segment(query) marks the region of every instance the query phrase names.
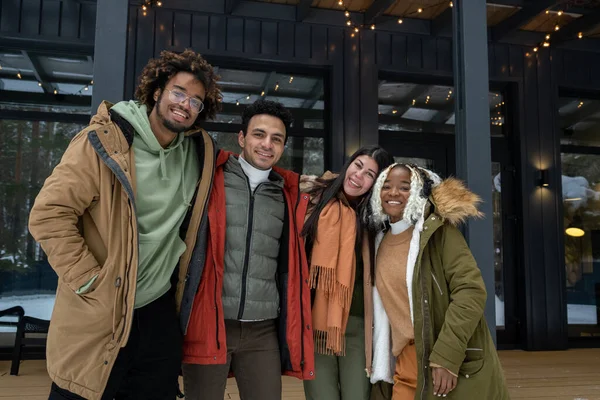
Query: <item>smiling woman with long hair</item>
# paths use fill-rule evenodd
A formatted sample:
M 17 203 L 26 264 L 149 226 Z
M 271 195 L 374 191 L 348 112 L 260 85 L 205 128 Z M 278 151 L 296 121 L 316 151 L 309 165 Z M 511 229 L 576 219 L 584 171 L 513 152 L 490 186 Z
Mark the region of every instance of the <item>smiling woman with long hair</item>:
M 366 205 L 368 195 L 379 173 L 393 161 L 390 155 L 379 146 L 368 146 L 360 149 L 351 156 L 338 175 L 328 173 L 313 182 L 313 188 L 307 191 L 311 196 L 310 215 L 304 225 L 303 233 L 306 238 L 307 255 L 310 263 L 310 281 L 313 301 L 312 310 L 315 345 L 315 381 L 305 381 L 306 399 L 349 400 L 367 400 L 370 392 L 370 385 L 364 369 L 364 310 L 361 248 L 362 224 L 358 215 Z
M 498 356 L 483 314 L 486 300 L 486 290 L 480 271 L 464 239 L 457 226 L 469 217 L 483 217 L 477 208 L 480 198 L 467 189 L 461 181 L 452 178 L 444 180 L 431 171 L 412 165 L 392 163 L 379 177 L 373 189 L 368 209 L 363 215 L 364 220 L 376 235 L 375 244 L 369 250 L 366 246 L 363 257 L 371 265 L 365 266 L 365 281 L 375 281 L 366 291 L 365 298 L 372 298 L 372 304 L 366 310 L 365 325 L 374 325 L 373 336 L 366 335 L 367 367 L 373 387 L 372 399 L 412 400 L 433 398 L 503 400 L 509 397 Z

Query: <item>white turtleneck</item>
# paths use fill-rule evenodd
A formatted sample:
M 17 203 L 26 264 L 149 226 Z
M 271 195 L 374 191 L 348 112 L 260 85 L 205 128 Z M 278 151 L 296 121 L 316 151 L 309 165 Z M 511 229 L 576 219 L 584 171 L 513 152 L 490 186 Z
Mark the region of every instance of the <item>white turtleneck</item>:
M 267 170 L 261 170 L 256 168 L 249 163 L 240 155 L 238 159 L 241 167 L 245 174 L 248 178 L 250 186 L 252 192 L 254 192 L 256 188 L 259 184 L 267 181 L 271 171 L 271 168 Z
M 391 234 L 396 235 L 397 235 L 405 231 L 412 226 L 410 224 L 404 220 L 400 220 L 400 221 L 394 223 L 390 223 L 391 230 Z

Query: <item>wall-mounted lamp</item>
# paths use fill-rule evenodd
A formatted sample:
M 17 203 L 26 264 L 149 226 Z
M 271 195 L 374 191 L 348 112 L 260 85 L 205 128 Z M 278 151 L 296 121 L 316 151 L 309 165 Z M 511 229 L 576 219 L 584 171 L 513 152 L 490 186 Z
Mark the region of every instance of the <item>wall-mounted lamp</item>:
M 570 236 L 573 237 L 581 237 L 585 235 L 585 231 L 583 229 L 583 222 L 580 216 L 576 215 L 573 219 L 570 225 L 565 229 L 565 233 Z
M 547 187 L 549 186 L 548 175 L 548 170 L 538 170 L 536 176 L 536 182 L 537 186 L 543 187 Z

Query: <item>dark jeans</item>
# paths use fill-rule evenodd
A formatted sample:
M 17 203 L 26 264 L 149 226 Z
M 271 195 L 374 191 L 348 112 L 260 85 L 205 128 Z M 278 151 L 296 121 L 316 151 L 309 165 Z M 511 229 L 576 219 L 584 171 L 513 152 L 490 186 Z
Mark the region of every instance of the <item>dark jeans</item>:
M 140 399 L 172 400 L 176 398 L 178 379 L 182 358 L 182 344 L 183 340 L 176 311 L 173 293 L 169 292 L 153 302 L 134 311 L 131 331 L 127 345 L 120 350 L 102 397 L 103 400 Z M 48 400 L 79 400 L 83 398 L 57 386 L 54 382 Z
M 226 320 L 227 363 L 220 365 L 183 364 L 184 382 L 184 391 L 186 400 L 223 400 L 228 376 L 231 368 L 234 373 L 241 398 L 245 400 L 281 400 L 281 392 L 282 388 L 280 356 L 276 322 L 272 320 L 251 322 L 245 322 Z

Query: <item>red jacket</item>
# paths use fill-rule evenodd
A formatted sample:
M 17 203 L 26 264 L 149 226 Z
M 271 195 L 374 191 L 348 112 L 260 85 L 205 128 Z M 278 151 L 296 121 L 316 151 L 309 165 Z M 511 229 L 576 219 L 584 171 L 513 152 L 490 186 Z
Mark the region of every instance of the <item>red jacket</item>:
M 314 354 L 313 333 L 311 323 L 311 300 L 308 279 L 309 274 L 303 239 L 300 234 L 302 229 L 309 199 L 308 195 L 299 193 L 299 175 L 293 172 L 275 167 L 272 169 L 284 178 L 284 196 L 286 204 L 286 211 L 282 240 L 287 240 L 287 246 L 282 243 L 281 248 L 283 259 L 288 259 L 287 272 L 287 280 L 284 272 L 279 281 L 288 283 L 279 286 L 281 306 L 278 320 L 280 349 L 283 374 L 306 380 L 314 379 Z M 222 291 L 224 267 L 225 235 L 225 226 L 226 222 L 225 207 L 224 165 L 232 153 L 220 150 L 217 159 L 213 185 L 208 207 L 208 233 L 206 259 L 199 286 L 195 296 L 188 327 L 184 340 L 184 363 L 197 364 L 225 364 L 227 353 L 225 326 L 222 304 Z

